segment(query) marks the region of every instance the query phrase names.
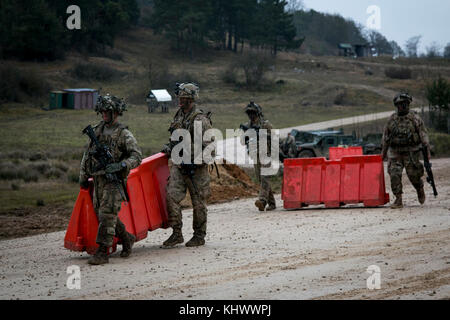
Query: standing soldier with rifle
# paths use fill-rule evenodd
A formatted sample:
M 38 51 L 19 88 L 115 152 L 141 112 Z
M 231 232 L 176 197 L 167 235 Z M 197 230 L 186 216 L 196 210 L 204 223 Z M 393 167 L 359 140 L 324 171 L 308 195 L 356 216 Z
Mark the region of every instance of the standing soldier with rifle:
M 129 256 L 133 245 L 136 240 L 135 236 L 127 232 L 124 224 L 117 218 L 123 201 L 127 201 L 126 184 L 126 179 L 130 171 L 140 165 L 142 158 L 141 152 L 133 135 L 126 127 L 117 121 L 126 109 L 126 105 L 122 100 L 108 94 L 104 97 L 100 96 L 95 107 L 95 111 L 102 114 L 103 120 L 93 128 L 89 126 L 82 132 L 90 136 L 90 143 L 83 156 L 80 169 L 80 186 L 85 189 L 89 188 L 88 178 L 93 177 L 94 183 L 93 202 L 95 211 L 98 217 L 99 224 L 96 242 L 99 246 L 95 254 L 88 260 L 89 264 L 98 265 L 108 263 L 108 248 L 113 245 L 114 235 L 121 240 L 123 248 L 120 256 L 124 258 Z
M 193 228 L 194 232 L 193 236 L 185 245 L 188 247 L 204 246 L 207 226 L 207 206 L 206 202 L 210 195 L 210 178 L 208 170 L 208 165 L 203 159 L 201 164 L 194 164 L 194 141 L 194 129 L 195 123 L 201 125 L 201 135 L 204 137 L 205 132 L 212 128 L 210 113 L 206 113 L 199 109 L 195 102 L 198 97 L 199 87 L 193 83 L 177 83 L 175 92 L 179 100 L 179 108 L 169 128 L 170 134 L 179 129 L 187 130 L 191 138 L 191 156 L 190 163 L 185 163 L 177 164 L 173 163 L 174 157 L 180 156 L 172 153 L 174 148 L 179 142 L 171 141 L 163 147 L 162 152 L 166 154 L 171 160 L 170 175 L 166 189 L 167 193 L 166 200 L 169 218 L 169 225 L 173 230 L 172 234 L 163 244 L 163 248 L 171 248 L 184 242 L 182 231 L 182 217 L 181 202 L 186 196 L 188 189 L 192 200 L 193 212 Z M 200 150 L 202 151 L 210 144 L 203 141 Z
M 391 208 L 396 209 L 403 208 L 402 195 L 402 173 L 405 168 L 409 179 L 416 190 L 420 204 L 425 203 L 425 198 L 424 185 L 422 179 L 424 172 L 424 167 L 419 159 L 422 150 L 425 157 L 425 162 L 428 163 L 431 157 L 429 140 L 425 126 L 423 121 L 414 111 L 410 111 L 410 105 L 412 101 L 412 97 L 406 93 L 398 94 L 394 99 L 394 103 L 397 108 L 397 112 L 391 116 L 384 130 L 382 142 L 382 155 L 384 160 L 388 159 L 388 170 L 391 180 L 391 187 L 396 199 Z M 432 184 L 434 187 L 434 179 Z

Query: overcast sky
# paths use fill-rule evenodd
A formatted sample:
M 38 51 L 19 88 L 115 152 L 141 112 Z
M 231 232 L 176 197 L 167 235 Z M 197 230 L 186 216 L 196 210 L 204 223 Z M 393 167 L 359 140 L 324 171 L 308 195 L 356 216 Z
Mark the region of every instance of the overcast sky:
M 434 41 L 438 42 L 442 48 L 448 43 L 450 43 L 450 0 L 340 0 L 303 0 L 305 7 L 311 9 L 322 12 L 331 13 L 337 13 L 346 18 L 350 18 L 365 26 L 369 16 L 366 12 L 368 7 L 372 5 L 378 6 L 381 10 L 381 30 L 379 30 L 389 41 L 394 40 L 404 49 L 405 43 L 412 36 L 422 35 L 422 40 L 419 46 L 419 52 L 424 52 L 429 45 Z

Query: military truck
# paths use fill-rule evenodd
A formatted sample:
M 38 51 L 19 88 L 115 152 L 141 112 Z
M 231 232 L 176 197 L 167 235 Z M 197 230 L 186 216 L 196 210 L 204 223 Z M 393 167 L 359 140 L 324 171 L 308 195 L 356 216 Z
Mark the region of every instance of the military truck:
M 300 131 L 293 129 L 290 134 L 296 139 L 297 151 L 297 158 L 307 158 L 322 157 L 329 158 L 329 147 L 352 146 L 356 145 L 358 141 L 354 135 L 344 135 L 342 130 L 340 131 Z
M 374 155 L 381 154 L 382 148 L 381 144 L 382 142 L 382 134 L 380 133 L 373 133 L 365 135 L 362 140 L 357 144 L 363 147 L 363 154 L 366 155 Z

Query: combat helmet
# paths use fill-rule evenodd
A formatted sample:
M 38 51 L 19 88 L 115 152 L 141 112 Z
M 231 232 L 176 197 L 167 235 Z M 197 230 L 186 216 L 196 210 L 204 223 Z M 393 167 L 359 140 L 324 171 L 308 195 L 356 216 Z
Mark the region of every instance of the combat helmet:
M 102 112 L 111 110 L 116 112 L 120 115 L 122 115 L 124 111 L 127 111 L 127 107 L 123 99 L 120 99 L 116 97 L 109 94 L 105 95 L 107 96 L 99 96 L 96 103 L 95 110 L 97 114 Z
M 393 100 L 395 106 L 396 104 L 396 106 L 401 103 L 406 102 L 408 103 L 408 105 L 412 103 L 413 99 L 408 93 L 401 93 L 397 95 L 396 95 L 394 99 Z
M 259 117 L 261 117 L 263 116 L 262 112 L 262 108 L 257 104 L 255 102 L 251 101 L 247 106 L 245 109 L 245 111 L 248 115 L 251 112 L 256 112 Z
M 185 98 L 198 99 L 199 90 L 199 86 L 197 84 L 190 82 L 192 83 L 176 83 L 175 92 L 176 95 L 180 98 Z

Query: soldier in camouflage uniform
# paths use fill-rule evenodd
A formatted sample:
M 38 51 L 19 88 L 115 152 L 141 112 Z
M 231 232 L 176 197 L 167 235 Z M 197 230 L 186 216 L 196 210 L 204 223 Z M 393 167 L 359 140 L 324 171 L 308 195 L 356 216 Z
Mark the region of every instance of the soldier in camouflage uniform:
M 256 159 L 254 159 L 254 163 L 255 173 L 259 183 L 260 183 L 259 199 L 255 201 L 255 206 L 261 211 L 271 211 L 276 209 L 276 204 L 272 190 L 269 181 L 268 176 L 261 174 L 261 169 L 270 167 L 270 164 L 262 165 L 259 156 L 259 146 L 256 151 L 257 151 Z M 252 101 L 245 109 L 245 111 L 249 118 L 250 121 L 241 126 L 247 128 L 256 130 L 265 129 L 267 130 L 267 142 L 268 144 L 267 149 L 269 153 L 271 149 L 271 131 L 273 128 L 271 123 L 267 120 L 265 120 L 260 106 Z M 248 145 L 249 141 L 244 141 L 244 135 L 241 135 L 241 143 Z M 249 139 L 246 136 L 245 139 Z
M 285 159 L 291 159 L 296 158 L 297 154 L 297 148 L 296 144 L 295 139 L 291 134 L 292 133 L 288 133 L 288 136 L 284 139 L 280 141 L 280 158 L 282 162 Z
M 95 265 L 108 263 L 108 248 L 112 246 L 114 235 L 122 241 L 123 249 L 120 256 L 127 257 L 131 254 L 131 250 L 136 238 L 126 231 L 124 224 L 117 218 L 120 210 L 122 201 L 126 201 L 123 196 L 126 190 L 126 179 L 130 170 L 140 166 L 142 155 L 136 140 L 127 127 L 119 123 L 117 119 L 126 109 L 125 102 L 109 94 L 104 97 L 100 96 L 96 105 L 95 111 L 102 114 L 103 120 L 93 128 L 99 142 L 109 147 L 115 162 L 109 165 L 103 170 L 95 172 L 98 165 L 92 154 L 96 146 L 90 143 L 82 158 L 79 178 L 81 187 L 86 189 L 89 187 L 88 178 L 93 177 L 94 182 L 93 203 L 99 222 L 98 232 L 96 242 L 99 246 L 94 256 L 89 259 L 88 263 Z M 106 175 L 114 173 L 124 180 L 121 185 L 115 184 L 106 179 Z
M 201 246 L 205 244 L 205 240 L 207 225 L 207 207 L 206 202 L 210 195 L 210 178 L 208 170 L 208 164 L 203 159 L 202 164 L 194 164 L 194 123 L 201 124 L 203 138 L 205 132 L 213 127 L 210 118 L 210 113 L 206 114 L 196 106 L 194 102 L 198 95 L 199 88 L 196 84 L 190 83 L 185 83 L 181 84 L 177 84 L 177 95 L 179 99 L 179 108 L 169 129 L 171 134 L 178 129 L 184 129 L 189 132 L 191 139 L 191 159 L 190 164 L 174 164 L 172 151 L 178 142 L 171 141 L 165 145 L 162 151 L 172 159 L 168 184 L 166 188 L 167 193 L 166 200 L 169 217 L 169 224 L 173 231 L 172 235 L 163 243 L 163 248 L 171 248 L 179 244 L 184 242 L 182 231 L 182 216 L 181 201 L 185 198 L 187 189 L 189 191 L 192 202 L 193 210 L 193 236 L 185 245 L 189 247 Z M 202 146 L 202 150 L 207 147 L 209 143 L 203 142 Z
M 390 207 L 393 209 L 398 209 L 403 207 L 402 196 L 402 172 L 405 167 L 409 179 L 417 191 L 418 199 L 422 205 L 425 201 L 424 185 L 422 179 L 424 172 L 424 168 L 419 159 L 421 147 L 426 147 L 428 151 L 428 156 L 430 157 L 429 141 L 426 128 L 423 121 L 415 112 L 411 111 L 409 107 L 412 101 L 412 97 L 407 94 L 399 94 L 394 99 L 394 104 L 398 109 L 397 113 L 393 114 L 390 118 L 385 128 L 382 141 L 382 153 L 383 159 L 388 159 L 388 170 L 391 180 L 391 185 L 392 191 L 396 198 L 395 203 Z

